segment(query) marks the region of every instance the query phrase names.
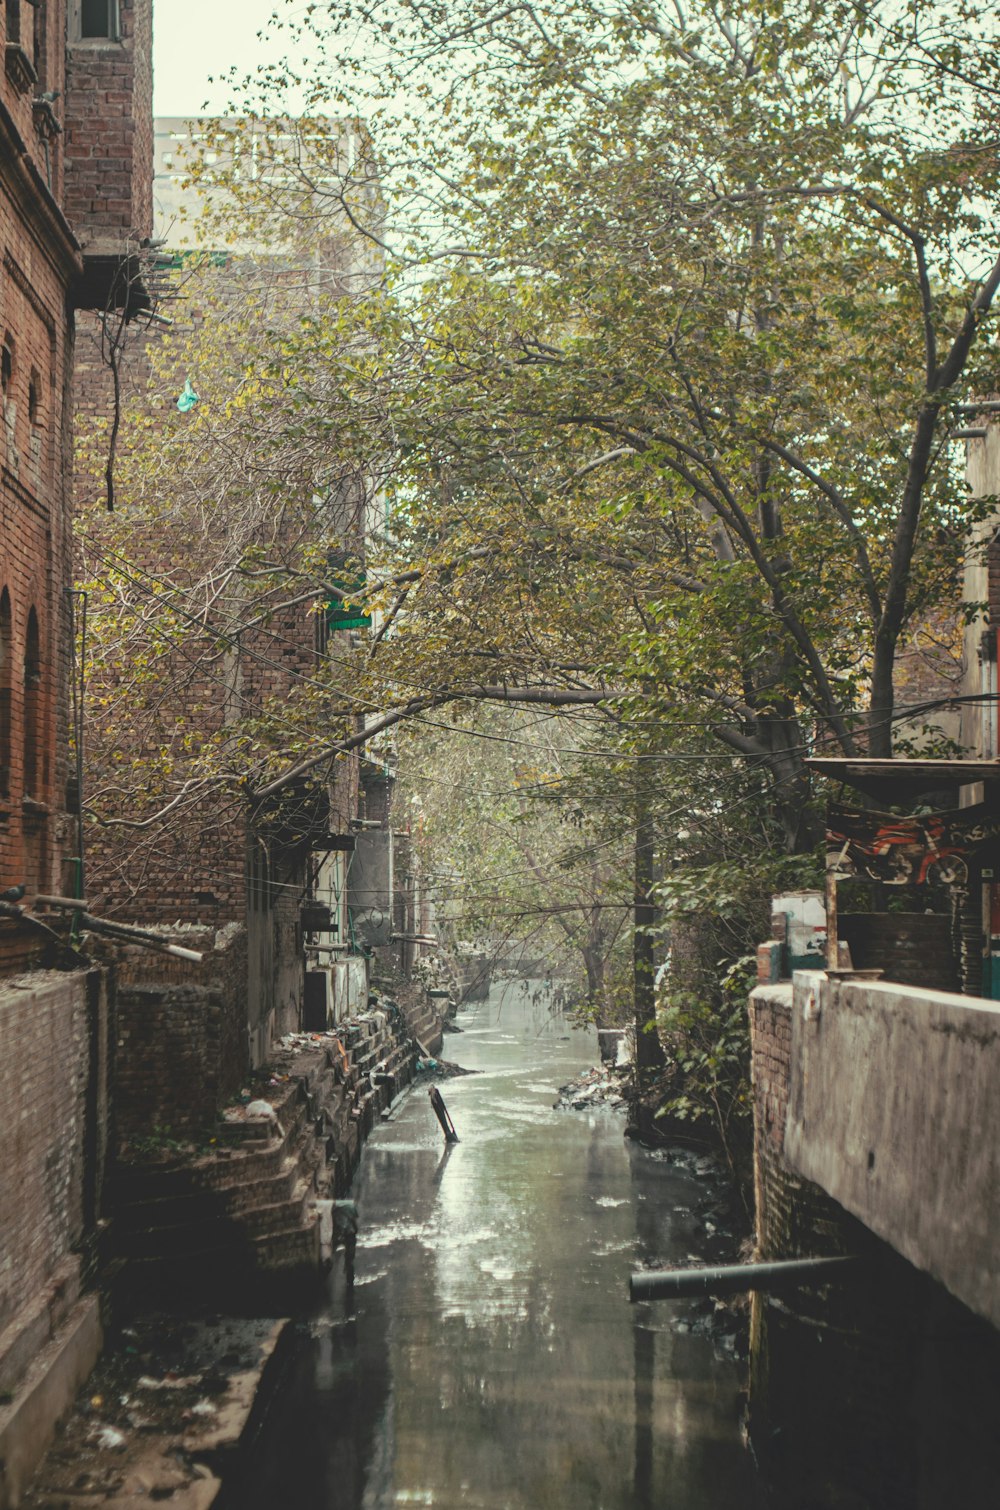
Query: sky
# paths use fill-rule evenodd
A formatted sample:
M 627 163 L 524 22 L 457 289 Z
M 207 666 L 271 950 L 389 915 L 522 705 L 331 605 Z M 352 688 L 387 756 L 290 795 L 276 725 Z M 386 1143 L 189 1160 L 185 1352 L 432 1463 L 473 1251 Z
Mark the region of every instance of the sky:
M 283 0 L 154 0 L 154 113 L 163 116 L 191 116 L 206 113 L 220 113 L 228 102 L 229 90 L 221 83 L 209 83 L 209 77 L 224 75 L 235 65 L 241 73 L 250 73 L 269 51 L 273 57 L 279 52 L 274 43 L 270 49 L 256 37 L 275 10 L 286 10 Z M 191 23 L 197 12 L 197 26 Z

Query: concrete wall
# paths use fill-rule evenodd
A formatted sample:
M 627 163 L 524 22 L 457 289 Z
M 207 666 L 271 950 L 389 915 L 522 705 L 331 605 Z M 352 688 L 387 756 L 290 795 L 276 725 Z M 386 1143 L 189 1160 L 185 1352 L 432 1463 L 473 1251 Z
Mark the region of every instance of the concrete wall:
M 757 1291 L 752 1298 L 748 1427 L 773 1510 L 802 1510 L 806 1495 L 811 1510 L 925 1510 L 993 1504 L 1000 1475 L 1000 1442 L 995 1425 L 1000 1404 L 1000 1334 L 897 1253 L 818 1186 L 792 1167 L 788 1153 L 789 1099 L 799 1081 L 793 1045 L 793 1016 L 801 1020 L 802 1000 L 794 1007 L 791 982 L 756 989 L 750 1001 L 754 1095 L 757 1250 L 765 1260 L 850 1251 L 861 1257 L 857 1268 L 834 1283 L 803 1285 L 777 1295 Z M 852 1078 L 868 1079 L 864 1060 L 852 1066 Z
M 914 1265 L 932 1275 L 969 1308 L 1000 1328 L 1000 1097 L 1000 1005 L 979 999 L 876 982 L 840 981 L 805 971 L 795 977 L 788 1116 L 783 1151 L 790 1169 L 816 1184 Z

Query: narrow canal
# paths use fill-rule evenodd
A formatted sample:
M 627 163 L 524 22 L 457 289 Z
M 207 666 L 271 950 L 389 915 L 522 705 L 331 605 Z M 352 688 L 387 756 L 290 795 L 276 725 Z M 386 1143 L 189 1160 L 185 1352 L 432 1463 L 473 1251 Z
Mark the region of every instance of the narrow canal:
M 708 1337 L 690 1331 L 690 1313 L 665 1304 L 629 1306 L 626 1281 L 634 1266 L 683 1262 L 698 1252 L 700 1186 L 693 1174 L 623 1140 L 623 1117 L 606 1108 L 585 1112 L 554 1109 L 558 1088 L 596 1060 L 596 1038 L 510 986 L 459 1013 L 460 1033 L 445 1038 L 446 1057 L 478 1073 L 440 1082 L 461 1141 L 446 1149 L 424 1088 L 418 1085 L 367 1144 L 354 1191 L 362 1217 L 353 1303 L 346 1297 L 339 1254 L 325 1310 L 303 1326 L 240 1492 L 242 1510 L 288 1505 L 296 1510 L 387 1510 L 410 1504 L 457 1510 L 707 1510 L 757 1505 L 752 1473 L 739 1436 L 739 1370 Z

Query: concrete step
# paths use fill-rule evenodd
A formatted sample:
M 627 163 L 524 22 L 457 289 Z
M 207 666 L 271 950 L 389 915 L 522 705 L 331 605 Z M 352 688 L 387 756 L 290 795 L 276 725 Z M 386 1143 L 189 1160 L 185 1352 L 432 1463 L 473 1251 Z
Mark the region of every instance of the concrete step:
M 301 1160 L 290 1151 L 277 1171 L 255 1178 L 244 1178 L 226 1185 L 218 1185 L 160 1196 L 153 1194 L 142 1200 L 134 1200 L 119 1207 L 117 1212 L 118 1230 L 131 1231 L 170 1227 L 220 1216 L 233 1216 L 275 1203 L 290 1196 L 301 1173 Z
M 315 1195 L 312 1181 L 300 1176 L 287 1196 L 272 1203 L 233 1213 L 215 1212 L 197 1220 L 183 1221 L 173 1225 L 119 1230 L 117 1244 L 118 1253 L 127 1258 L 177 1257 L 223 1248 L 236 1254 L 269 1234 L 306 1224 L 308 1220 L 307 1205 Z

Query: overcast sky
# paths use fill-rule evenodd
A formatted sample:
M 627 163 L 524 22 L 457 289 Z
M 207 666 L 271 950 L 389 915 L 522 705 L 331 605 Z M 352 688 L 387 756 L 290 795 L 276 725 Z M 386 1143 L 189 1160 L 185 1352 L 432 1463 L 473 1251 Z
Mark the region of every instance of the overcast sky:
M 273 42 L 269 48 L 256 37 L 276 9 L 285 10 L 284 0 L 154 0 L 154 110 L 157 115 L 186 116 L 202 114 L 207 100 L 209 114 L 222 111 L 230 93 L 221 83 L 208 83 L 211 75 L 217 79 L 235 65 L 241 74 L 252 72 L 265 55 L 275 56 L 278 50 Z

